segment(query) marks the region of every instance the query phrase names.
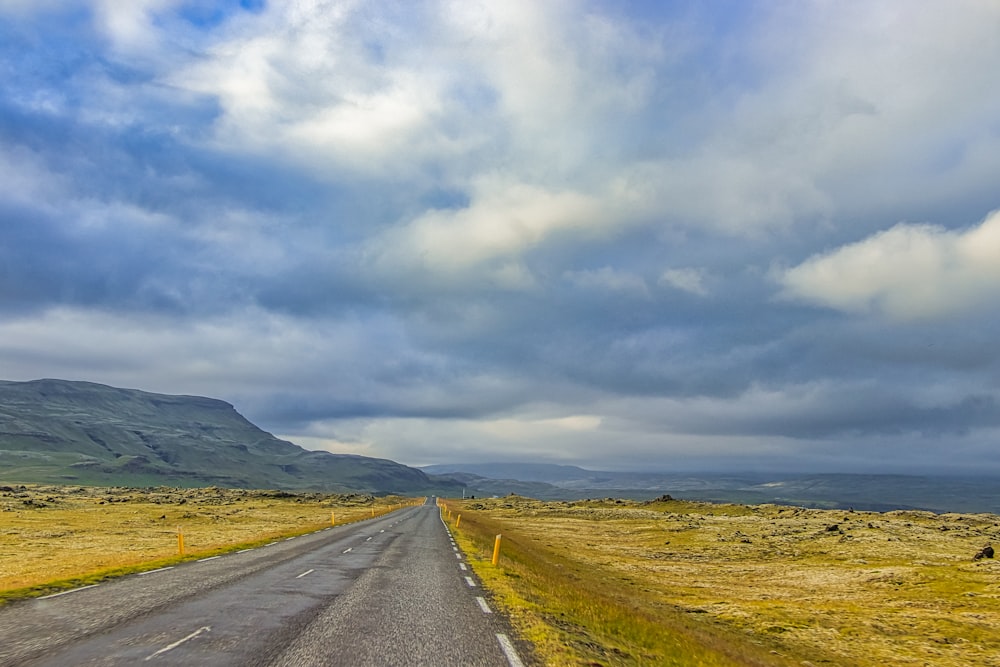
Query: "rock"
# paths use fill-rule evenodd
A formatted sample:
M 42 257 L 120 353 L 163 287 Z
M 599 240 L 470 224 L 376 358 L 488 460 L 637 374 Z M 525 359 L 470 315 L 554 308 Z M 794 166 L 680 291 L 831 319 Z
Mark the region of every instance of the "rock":
M 994 549 L 990 544 L 986 544 L 973 558 L 974 562 L 975 561 L 985 558 L 993 559 L 995 554 Z

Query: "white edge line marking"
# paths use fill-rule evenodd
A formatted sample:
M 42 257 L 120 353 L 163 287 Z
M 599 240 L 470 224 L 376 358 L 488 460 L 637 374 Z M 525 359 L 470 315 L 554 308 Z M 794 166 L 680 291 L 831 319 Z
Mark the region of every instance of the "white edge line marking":
M 216 555 L 218 556 L 207 557 L 207 558 L 200 559 L 196 562 L 204 562 L 209 561 L 220 558 L 221 556 Z
M 462 557 L 463 556 L 459 553 L 455 553 L 456 558 L 461 559 Z
M 510 639 L 505 634 L 499 633 L 496 636 L 501 648 L 507 659 L 510 667 L 524 667 L 524 663 L 520 659 Z
M 200 635 L 200 634 L 211 630 L 211 626 L 204 626 L 194 632 L 183 638 L 165 647 L 146 657 L 144 660 L 147 661 L 161 654 L 169 651 L 184 643 Z
M 38 600 L 48 599 L 56 597 L 95 587 L 100 584 L 94 584 L 92 585 L 84 586 L 78 588 L 60 592 L 36 598 Z
M 476 600 L 483 613 L 488 614 L 492 614 L 492 611 L 483 597 L 476 597 Z
M 138 573 L 138 576 L 142 576 L 159 572 L 161 572 L 175 568 L 173 565 L 164 567 L 148 571 Z
M 315 569 L 310 569 L 295 577 L 296 578 L 301 578 L 315 571 Z
M 476 587 L 476 582 L 469 576 L 465 576 L 467 577 L 464 577 L 469 587 Z
M 291 537 L 285 538 L 285 541 L 289 541 L 297 538 L 295 537 L 297 536 L 293 536 Z
M 252 548 L 248 548 L 246 549 L 240 550 L 235 553 L 245 553 L 253 550 Z
M 465 563 L 459 563 L 459 568 L 463 571 L 467 571 L 467 567 Z

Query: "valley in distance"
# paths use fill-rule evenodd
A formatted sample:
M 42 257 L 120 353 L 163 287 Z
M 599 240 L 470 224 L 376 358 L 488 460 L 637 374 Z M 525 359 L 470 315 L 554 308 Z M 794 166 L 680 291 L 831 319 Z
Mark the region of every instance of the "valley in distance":
M 0 603 L 21 604 L 25 599 L 279 540 L 341 522 L 364 520 L 429 495 L 443 498 L 442 515 L 473 569 L 523 637 L 535 645 L 537 665 L 874 665 L 1000 666 L 1000 564 L 989 545 L 1000 543 L 998 483 L 989 479 L 877 475 L 662 474 L 593 471 L 571 466 L 519 463 L 410 467 L 388 460 L 310 452 L 257 428 L 227 403 L 211 398 L 163 395 L 84 382 L 0 382 Z M 178 555 L 177 530 L 183 530 L 187 551 Z M 503 547 L 494 566 L 495 536 L 503 534 Z
M 609 497 L 647 500 L 666 494 L 682 499 L 754 505 L 768 503 L 821 509 L 853 509 L 869 511 L 922 510 L 935 512 L 1000 513 L 1000 479 L 993 477 L 931 476 L 879 474 L 770 474 L 757 472 L 739 473 L 666 473 L 595 471 L 569 465 L 526 463 L 489 463 L 485 464 L 441 464 L 420 467 L 429 474 L 465 484 L 464 494 L 490 497 L 512 494 L 546 500 L 566 500 Z
M 169 486 L 273 489 L 304 491 L 439 495 L 445 497 L 518 495 L 547 500 L 617 497 L 646 500 L 666 494 L 683 499 L 750 504 L 771 503 L 818 508 L 882 511 L 917 509 L 938 512 L 1000 512 L 1000 480 L 993 478 L 913 476 L 906 475 L 718 473 L 680 474 L 593 471 L 574 466 L 531 463 L 442 464 L 415 468 L 384 459 L 307 450 L 265 432 L 240 415 L 231 404 L 213 398 L 165 395 L 86 382 L 45 379 L 25 382 L 0 381 L 0 479 L 9 482 L 139 487 Z

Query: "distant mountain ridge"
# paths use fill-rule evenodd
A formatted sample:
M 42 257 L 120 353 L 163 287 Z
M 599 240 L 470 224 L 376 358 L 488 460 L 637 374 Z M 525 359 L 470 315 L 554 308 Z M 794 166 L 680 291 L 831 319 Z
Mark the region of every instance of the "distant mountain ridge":
M 166 395 L 79 381 L 46 379 L 23 382 L 0 381 L 0 480 L 69 484 L 141 486 L 216 486 L 294 490 L 355 491 L 378 493 L 455 493 L 462 485 L 450 480 L 434 480 L 422 471 L 383 459 L 309 451 L 262 430 L 241 416 L 231 404 L 214 398 Z
M 671 473 L 600 471 L 565 465 L 528 463 L 472 463 L 431 465 L 420 468 L 425 472 L 450 478 L 462 484 L 467 495 L 506 495 L 510 493 L 543 499 L 566 500 L 583 498 L 620 497 L 644 500 L 667 494 L 683 499 L 750 504 L 772 503 L 819 508 L 885 511 L 901 509 L 915 509 L 939 512 L 1000 513 L 1000 478 L 920 476 L 916 475 L 828 473 L 824 474 L 712 473 Z

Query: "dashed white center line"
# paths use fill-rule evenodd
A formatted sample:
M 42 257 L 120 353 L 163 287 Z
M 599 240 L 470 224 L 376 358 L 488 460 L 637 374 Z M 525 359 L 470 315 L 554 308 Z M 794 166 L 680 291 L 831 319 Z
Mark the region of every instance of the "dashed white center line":
M 210 626 L 205 626 L 200 628 L 187 636 L 165 647 L 146 657 L 144 660 L 147 661 L 163 653 L 167 652 L 196 637 L 203 633 L 211 630 Z
M 295 577 L 296 578 L 302 578 L 315 571 L 315 569 L 310 569 Z
M 81 587 L 44 596 L 37 598 L 39 600 L 48 599 L 65 595 L 98 586 L 97 584 L 90 585 Z
M 513 644 L 505 634 L 498 633 L 496 636 L 503 652 L 509 663 L 510 667 L 524 667 L 523 663 L 520 659 Z
M 371 541 L 372 539 L 372 537 L 368 537 L 367 539 L 366 537 L 366 541 Z
M 352 551 L 352 548 L 348 548 L 341 553 L 343 553 L 345 554 Z
M 196 562 L 205 562 L 217 559 L 221 557 L 222 556 L 211 556 L 213 557 L 202 558 L 204 559 L 200 559 Z
M 476 600 L 483 613 L 488 614 L 492 614 L 492 611 L 483 597 L 476 597 Z
M 142 576 L 168 570 L 173 569 L 173 566 L 169 566 L 147 571 L 138 573 L 139 576 Z
M 469 587 L 476 587 L 476 582 L 470 577 L 468 576 L 464 577 L 464 578 Z

